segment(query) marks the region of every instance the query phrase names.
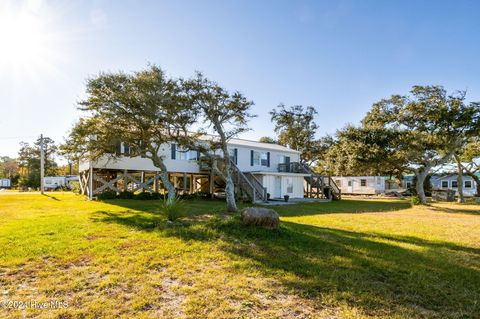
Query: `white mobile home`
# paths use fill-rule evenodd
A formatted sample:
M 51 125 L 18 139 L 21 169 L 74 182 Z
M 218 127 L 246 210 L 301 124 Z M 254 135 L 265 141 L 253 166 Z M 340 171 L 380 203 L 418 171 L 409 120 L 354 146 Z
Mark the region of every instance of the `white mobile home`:
M 384 193 L 386 189 L 386 178 L 383 176 L 333 176 L 332 178 L 340 189 L 343 194 L 357 194 L 372 195 L 377 194 Z
M 44 186 L 45 190 L 56 190 L 60 188 L 71 188 L 70 182 L 73 181 L 79 181 L 79 176 L 45 176 L 44 181 Z
M 304 165 L 300 163 L 300 152 L 280 145 L 239 139 L 230 139 L 228 147 L 234 168 L 234 180 L 239 191 L 254 201 L 278 198 L 283 198 L 286 194 L 291 198 L 340 196 L 338 189 L 334 189 L 334 183 L 326 177 L 317 175 Z M 115 191 L 113 192 L 144 190 L 151 192 L 160 191 L 161 187 L 158 174 L 159 170 L 148 158 L 128 156 L 128 146 L 121 143 L 117 152 L 120 156 L 113 159 L 107 155 L 94 162 L 85 160 L 80 162 L 81 182 L 82 192 L 91 196 L 104 191 Z M 176 144 L 172 143 L 160 146 L 159 155 L 163 157 L 166 166 L 172 183 L 180 193 L 206 192 L 211 194 L 222 191 L 222 182 L 210 168 L 200 164 L 199 160 L 202 155 L 197 150 L 184 150 Z
M 458 197 L 458 189 L 457 174 L 449 174 L 447 175 L 439 176 L 435 175 L 431 177 L 430 181 L 433 189 L 440 189 L 447 190 L 445 189 L 455 190 Z M 463 176 L 463 192 L 465 196 L 475 196 L 476 194 L 477 187 L 476 183 L 472 177 L 468 176 Z
M 0 179 L 0 189 L 6 189 L 11 188 L 11 180 L 9 179 Z

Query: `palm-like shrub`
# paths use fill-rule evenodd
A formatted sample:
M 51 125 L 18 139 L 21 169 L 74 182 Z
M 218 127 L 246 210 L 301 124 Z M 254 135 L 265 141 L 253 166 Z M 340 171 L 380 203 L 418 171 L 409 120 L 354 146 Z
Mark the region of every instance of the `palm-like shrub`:
M 175 197 L 171 199 L 165 199 L 161 206 L 161 212 L 164 213 L 169 221 L 175 221 L 182 217 L 186 215 L 185 210 L 185 205 L 183 199 L 182 201 L 179 197 Z

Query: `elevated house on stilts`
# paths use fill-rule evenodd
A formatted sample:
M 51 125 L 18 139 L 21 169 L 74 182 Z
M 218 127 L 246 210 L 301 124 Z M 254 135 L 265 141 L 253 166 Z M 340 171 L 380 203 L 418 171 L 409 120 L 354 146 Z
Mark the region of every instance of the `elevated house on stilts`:
M 232 174 L 236 188 L 236 195 L 254 202 L 281 199 L 286 195 L 290 198 L 316 198 L 339 199 L 341 195 L 340 190 L 329 176 L 324 176 L 316 174 L 306 165 L 300 162 L 300 152 L 280 145 L 239 139 L 230 139 L 228 147 L 232 163 Z M 85 160 L 80 160 L 80 178 L 81 192 L 91 198 L 105 191 L 116 192 L 128 191 L 165 192 L 158 174 L 159 169 L 155 167 L 150 159 L 139 156 L 135 157 L 129 156 L 129 146 L 119 142 L 117 149 L 117 156 L 113 158 L 107 155 L 95 161 Z M 169 172 L 169 178 L 179 194 L 207 193 L 213 196 L 220 196 L 224 191 L 224 181 L 212 171 L 210 167 L 202 162 L 200 151 L 184 149 L 175 144 L 163 144 L 159 151 Z

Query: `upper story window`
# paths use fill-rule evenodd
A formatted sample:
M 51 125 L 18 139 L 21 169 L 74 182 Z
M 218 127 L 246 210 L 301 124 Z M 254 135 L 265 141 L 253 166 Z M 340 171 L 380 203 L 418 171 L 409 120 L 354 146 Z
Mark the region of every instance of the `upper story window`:
M 236 148 L 230 148 L 229 150 L 228 148 L 229 155 L 231 160 L 236 164 L 239 164 L 237 163 L 238 159 L 238 149 Z
M 283 155 L 279 155 L 279 163 L 282 164 L 286 164 L 290 163 L 290 157 L 288 156 Z
M 335 184 L 336 183 L 338 187 L 342 187 L 342 184 L 340 179 L 336 179 L 338 180 L 335 180 Z
M 465 180 L 464 183 L 464 188 L 472 188 L 472 181 L 470 180 Z
M 360 186 L 362 187 L 366 187 L 367 185 L 367 180 L 365 179 L 361 179 L 360 182 Z
M 458 185 L 457 181 L 451 181 L 451 187 L 453 188 L 457 188 L 458 186 Z
M 193 150 L 185 149 L 175 144 L 171 144 L 171 159 L 186 160 L 198 160 L 199 158 L 199 152 L 195 150 Z
M 443 188 L 448 188 L 448 181 L 442 181 L 441 186 Z
M 269 157 L 268 152 L 253 151 L 253 165 L 260 166 L 264 166 L 268 167 L 269 165 Z

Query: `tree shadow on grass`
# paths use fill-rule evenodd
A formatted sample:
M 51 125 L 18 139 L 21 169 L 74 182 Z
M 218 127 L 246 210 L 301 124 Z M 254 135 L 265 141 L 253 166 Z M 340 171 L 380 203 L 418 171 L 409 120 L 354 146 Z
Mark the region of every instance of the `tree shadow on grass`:
M 385 200 L 381 201 L 371 200 L 356 200 L 346 199 L 345 200 L 317 203 L 305 203 L 289 206 L 271 206 L 282 216 L 288 217 L 301 216 L 305 216 L 323 214 L 348 213 L 367 213 L 380 212 L 395 211 L 412 208 L 410 202 L 403 200 Z
M 403 200 L 385 200 L 381 201 L 371 200 L 352 200 L 349 199 L 345 200 L 326 202 L 300 203 L 290 205 L 269 206 L 266 208 L 271 208 L 275 210 L 282 216 L 287 217 L 342 213 L 366 213 L 396 211 L 411 208 L 410 202 Z M 194 200 L 185 200 L 184 205 L 189 215 L 195 215 L 225 212 L 225 200 L 196 199 Z M 105 203 L 145 212 L 157 211 L 161 204 L 161 200 L 150 200 L 146 201 L 138 200 L 110 200 Z M 239 209 L 249 206 L 256 206 L 249 203 L 238 202 L 237 204 Z
M 462 208 L 463 204 L 456 204 L 459 205 L 455 208 L 451 208 L 438 206 L 431 206 L 430 209 L 437 212 L 444 213 L 457 214 L 476 215 L 480 215 L 480 210 L 468 209 Z
M 362 310 L 365 314 L 374 316 L 429 317 L 475 317 L 480 311 L 480 249 L 443 242 L 436 242 L 409 236 L 394 236 L 350 231 L 285 222 L 277 232 L 241 225 L 237 217 L 223 218 L 215 217 L 206 222 L 194 222 L 174 227 L 168 226 L 160 215 L 131 212 L 125 213 L 98 212 L 95 216 L 97 222 L 115 223 L 147 231 L 157 231 L 159 236 L 174 237 L 188 241 L 193 240 L 215 242 L 236 260 L 241 256 L 241 265 L 245 270 L 254 269 L 277 279 L 288 289 L 306 298 L 312 298 L 331 306 L 331 302 L 345 303 Z

